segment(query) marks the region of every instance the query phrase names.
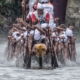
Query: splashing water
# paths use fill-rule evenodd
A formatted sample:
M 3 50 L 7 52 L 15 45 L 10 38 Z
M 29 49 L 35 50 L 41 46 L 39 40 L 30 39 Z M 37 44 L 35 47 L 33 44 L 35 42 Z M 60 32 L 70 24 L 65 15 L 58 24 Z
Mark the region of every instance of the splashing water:
M 64 66 L 60 65 L 60 67 L 54 70 L 49 70 L 45 69 L 39 70 L 33 69 L 35 70 L 30 69 L 29 71 L 29 69 L 27 70 L 22 68 L 23 62 L 23 58 L 21 54 L 17 60 L 16 62 L 15 58 L 9 61 L 6 60 L 5 54 L 5 50 L 7 45 L 7 41 L 2 39 L 0 39 L 0 80 L 80 80 L 80 61 L 79 63 L 80 59 L 80 45 L 78 42 L 76 45 L 77 53 L 77 57 L 75 58 L 77 58 L 76 62 L 72 62 L 68 60 L 65 62 L 67 63 L 66 66 Z M 37 63 L 38 62 L 34 61 L 32 62 L 32 66 L 34 66 L 38 67 Z M 49 66 L 48 64 L 46 64 L 48 65 L 44 64 L 44 67 Z

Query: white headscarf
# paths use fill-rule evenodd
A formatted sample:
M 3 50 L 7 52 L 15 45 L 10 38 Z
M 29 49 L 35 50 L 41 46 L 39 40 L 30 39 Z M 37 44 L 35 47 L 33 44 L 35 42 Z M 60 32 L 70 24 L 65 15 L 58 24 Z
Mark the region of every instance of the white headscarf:
M 40 3 L 38 3 L 37 8 L 38 9 L 43 9 L 43 5 Z

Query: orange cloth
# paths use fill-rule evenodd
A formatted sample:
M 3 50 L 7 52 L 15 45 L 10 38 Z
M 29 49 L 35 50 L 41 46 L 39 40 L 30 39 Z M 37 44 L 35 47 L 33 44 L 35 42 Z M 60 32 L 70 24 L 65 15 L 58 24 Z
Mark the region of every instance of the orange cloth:
M 45 44 L 36 44 L 35 49 L 36 47 L 37 55 L 39 56 L 43 54 L 46 54 L 47 48 Z

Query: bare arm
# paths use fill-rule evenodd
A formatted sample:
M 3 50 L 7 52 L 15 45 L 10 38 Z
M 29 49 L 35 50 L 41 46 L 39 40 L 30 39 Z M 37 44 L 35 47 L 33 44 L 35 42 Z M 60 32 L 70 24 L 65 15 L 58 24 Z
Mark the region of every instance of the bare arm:
M 31 26 L 30 25 L 24 21 L 22 19 L 21 23 L 27 28 Z
M 21 21 L 23 22 L 21 23 L 27 27 L 30 25 L 24 21 Z
M 20 24 L 13 24 L 13 26 L 14 26 L 18 29 L 23 30 L 21 31 L 25 31 L 21 26 Z
M 39 30 L 42 34 L 45 34 L 45 31 L 41 28 L 37 26 L 34 25 L 33 28 L 35 28 Z
M 65 30 L 63 31 L 67 30 L 60 27 L 55 28 L 58 30 Z
M 57 30 L 57 29 L 56 27 L 53 31 L 52 29 L 52 32 L 56 32 Z

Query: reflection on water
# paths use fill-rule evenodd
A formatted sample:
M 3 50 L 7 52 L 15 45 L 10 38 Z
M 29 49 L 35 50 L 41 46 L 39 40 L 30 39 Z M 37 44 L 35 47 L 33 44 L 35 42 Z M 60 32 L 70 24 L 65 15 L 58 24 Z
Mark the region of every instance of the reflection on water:
M 16 67 L 16 65 L 15 59 L 10 61 L 7 61 L 5 57 L 4 56 L 5 49 L 7 44 L 7 42 L 5 38 L 1 38 L 0 36 L 0 80 L 80 80 L 80 61 L 79 63 L 80 59 L 80 53 L 79 55 L 80 51 L 80 46 L 79 42 L 77 45 L 76 43 L 77 53 L 78 53 L 77 56 L 77 61 L 75 62 L 66 61 L 67 65 L 65 66 L 60 65 L 60 67 L 56 69 L 52 70 L 48 70 L 44 69 L 40 70 L 36 69 L 31 70 L 33 69 L 28 70 L 21 68 L 21 67 Z M 16 63 L 20 65 L 18 66 L 22 66 L 19 64 L 21 64 L 24 62 L 20 62 L 23 60 L 21 59 L 19 59 L 21 61 L 16 61 L 18 62 Z M 36 61 L 34 65 L 37 65 Z M 45 64 L 44 66 L 46 66 Z M 32 64 L 33 66 L 33 63 Z

